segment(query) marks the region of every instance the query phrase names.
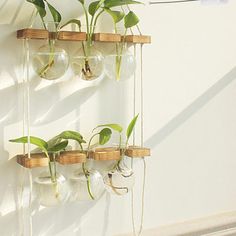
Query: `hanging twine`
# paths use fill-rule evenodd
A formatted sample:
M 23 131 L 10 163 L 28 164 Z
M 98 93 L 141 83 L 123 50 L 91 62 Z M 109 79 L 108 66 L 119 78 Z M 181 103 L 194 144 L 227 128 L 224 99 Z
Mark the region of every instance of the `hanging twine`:
M 141 209 L 141 213 L 140 226 L 137 232 L 137 229 L 136 231 L 135 216 L 134 218 L 135 213 L 134 208 L 134 193 L 132 189 L 131 191 L 131 199 L 132 217 L 132 221 L 133 235 L 135 236 L 139 236 L 142 234 L 144 217 L 145 194 L 146 178 L 146 162 L 144 157 L 142 157 L 143 163 L 143 179 L 142 192 Z M 140 88 L 141 106 L 141 145 L 143 148 L 144 142 L 144 116 L 143 118 L 144 112 L 144 106 L 143 99 L 144 101 L 143 90 L 143 44 L 141 44 L 140 49 L 140 53 L 141 61 L 140 59 L 141 67 L 141 74 L 140 79 L 141 84 Z M 134 75 L 134 84 L 133 82 L 134 88 L 134 116 L 136 113 L 136 72 Z M 136 59 L 136 45 L 134 45 L 134 55 Z M 135 145 L 135 139 L 133 136 L 133 145 Z M 133 167 L 133 158 L 131 163 L 132 169 Z
M 29 76 L 30 54 L 29 39 L 24 39 L 23 42 L 23 53 L 22 51 L 23 57 L 23 72 L 22 70 L 23 76 L 23 124 L 22 131 L 24 137 L 27 133 L 27 136 L 28 140 L 27 145 L 28 158 L 31 158 L 30 141 L 30 85 Z M 33 235 L 32 224 L 32 187 L 33 183 L 32 178 L 32 174 L 31 170 L 27 170 L 23 169 L 23 174 L 21 171 L 21 183 L 19 197 L 20 201 L 20 205 L 19 210 L 22 217 L 19 221 L 22 228 L 21 229 L 19 235 L 24 236 L 25 234 L 25 223 L 24 225 L 25 219 L 23 209 L 24 202 L 23 201 L 24 186 L 26 174 L 26 170 L 27 171 L 29 180 L 29 203 L 28 201 L 29 209 L 29 235 L 31 236 Z M 37 11 L 34 9 L 31 15 L 29 22 L 29 27 L 27 28 L 32 28 L 35 21 L 37 15 Z M 23 144 L 23 154 L 25 157 L 26 153 L 26 144 Z

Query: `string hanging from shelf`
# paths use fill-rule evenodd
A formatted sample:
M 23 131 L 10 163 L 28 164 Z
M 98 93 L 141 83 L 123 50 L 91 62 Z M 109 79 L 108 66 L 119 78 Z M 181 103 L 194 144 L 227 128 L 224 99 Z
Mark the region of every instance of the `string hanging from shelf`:
M 23 41 L 23 82 L 22 80 L 23 86 L 23 126 L 22 124 L 23 131 L 22 129 L 23 136 L 27 136 L 28 141 L 27 144 L 27 152 L 28 158 L 31 158 L 31 154 L 30 135 L 30 89 L 29 72 L 30 56 L 30 52 L 29 39 L 25 38 Z M 28 205 L 29 217 L 27 217 L 29 220 L 29 235 L 31 236 L 33 235 L 32 218 L 32 174 L 31 170 L 27 170 L 29 182 L 29 198 Z M 26 174 L 26 170 L 24 167 L 23 171 L 23 175 L 21 179 L 20 194 L 20 209 L 23 223 L 22 224 L 21 235 L 25 235 L 25 221 L 23 209 L 23 202 L 24 186 Z M 32 28 L 37 15 L 35 9 L 32 12 L 29 22 L 29 28 Z M 26 144 L 23 144 L 23 154 L 25 157 L 26 153 Z
M 134 192 L 132 188 L 131 192 L 131 207 L 133 235 L 136 236 L 140 236 L 142 232 L 143 228 L 144 214 L 145 196 L 146 176 L 146 164 L 145 157 L 142 157 L 143 163 L 143 179 L 141 203 L 141 216 L 139 229 L 136 231 L 135 217 L 133 216 L 135 215 L 134 208 Z M 143 92 L 143 44 L 140 44 L 140 69 L 141 67 L 140 76 L 140 94 L 141 122 L 141 147 L 143 147 L 144 143 L 144 116 L 143 118 L 144 110 L 144 104 L 143 97 L 144 99 Z M 133 79 L 133 96 L 134 100 L 133 103 L 133 116 L 137 115 L 136 114 L 136 76 L 136 71 L 135 71 Z M 134 45 L 134 55 L 135 59 L 137 58 L 136 47 L 135 43 Z M 134 129 L 133 140 L 133 144 L 135 147 L 136 142 L 135 135 L 135 131 Z M 131 164 L 132 169 L 133 167 L 133 159 L 132 157 Z M 141 36 L 142 34 L 139 28 L 138 29 Z

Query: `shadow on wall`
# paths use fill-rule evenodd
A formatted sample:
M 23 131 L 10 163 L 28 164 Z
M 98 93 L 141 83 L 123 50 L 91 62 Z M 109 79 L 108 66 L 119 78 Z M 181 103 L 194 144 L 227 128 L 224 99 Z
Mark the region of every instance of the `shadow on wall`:
M 175 130 L 190 118 L 199 110 L 204 106 L 210 101 L 227 86 L 236 79 L 236 67 L 234 67 L 231 71 L 227 73 L 224 77 L 219 80 L 204 93 L 200 96 L 192 103 L 185 109 L 180 113 L 161 129 L 155 133 L 152 137 L 145 141 L 145 145 L 150 147 L 151 148 L 152 148 L 159 144 L 169 136 Z

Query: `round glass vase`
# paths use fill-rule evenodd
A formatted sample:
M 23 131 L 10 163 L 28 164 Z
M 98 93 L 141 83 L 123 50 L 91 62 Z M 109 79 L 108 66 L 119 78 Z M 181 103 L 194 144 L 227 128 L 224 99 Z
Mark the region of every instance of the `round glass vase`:
M 117 81 L 124 81 L 132 77 L 134 74 L 136 67 L 136 60 L 133 54 L 128 50 L 127 45 L 126 43 L 116 43 L 115 48 L 110 54 L 105 56 L 104 63 L 104 69 L 105 73 L 110 79 L 114 79 Z
M 36 192 L 36 197 L 37 197 L 40 204 L 41 205 L 46 207 L 50 207 L 59 205 L 64 203 L 68 200 L 69 194 L 69 186 L 67 181 L 65 177 L 61 174 L 55 171 L 55 165 L 51 162 L 50 161 L 51 169 L 53 171 L 46 171 L 42 172 L 39 176 L 34 179 L 35 188 Z M 53 177 L 50 173 L 54 172 Z
M 116 166 L 104 176 L 104 181 L 105 187 L 108 192 L 112 194 L 119 195 L 124 195 L 130 192 L 131 189 L 133 188 L 135 181 L 134 173 L 132 169 L 128 167 L 125 163 L 125 157 L 122 157 L 120 161 L 118 161 Z
M 48 22 L 46 25 L 47 29 L 49 33 L 49 37 L 46 44 L 42 46 L 38 49 L 38 51 L 33 54 L 32 63 L 33 68 L 37 75 L 42 78 L 48 80 L 54 80 L 58 79 L 63 76 L 66 72 L 68 68 L 69 64 L 69 57 L 66 51 L 58 46 L 57 47 L 57 43 L 59 24 L 55 22 Z
M 83 166 L 83 168 L 75 171 L 74 172 L 70 177 L 71 198 L 71 201 L 91 201 L 99 199 L 103 193 L 105 189 L 104 190 L 104 185 L 102 175 L 98 171 L 93 169 L 87 170 L 85 171 Z
M 101 52 L 96 49 L 94 45 L 94 43 L 89 40 L 90 41 L 82 42 L 82 46 L 74 55 L 71 63 L 74 74 L 83 80 L 87 81 L 91 81 L 103 78 L 104 76 L 104 58 L 101 53 Z

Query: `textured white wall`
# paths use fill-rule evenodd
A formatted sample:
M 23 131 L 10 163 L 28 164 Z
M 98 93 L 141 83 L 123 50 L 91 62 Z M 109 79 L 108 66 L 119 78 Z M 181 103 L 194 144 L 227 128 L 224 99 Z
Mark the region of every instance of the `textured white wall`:
M 144 47 L 145 145 L 152 147 L 152 157 L 147 160 L 148 168 L 144 227 L 148 229 L 162 225 L 205 216 L 222 212 L 235 210 L 236 184 L 234 184 L 236 164 L 236 150 L 234 142 L 236 134 L 236 114 L 235 109 L 236 79 L 236 29 L 234 25 L 235 20 L 236 2 L 232 0 L 225 6 L 202 6 L 198 3 L 146 6 L 145 9 L 137 7 L 142 23 L 143 32 L 153 35 L 153 44 Z M 13 156 L 21 151 L 21 147 L 7 142 L 9 138 L 21 136 L 22 129 L 22 43 L 14 37 L 16 29 L 24 27 L 29 20 L 32 9 L 24 0 L 1 0 L 0 5 L 0 126 L 0 236 L 20 235 L 22 231 L 19 204 L 20 183 L 23 171 L 15 163 Z M 78 129 L 87 136 L 96 124 L 110 122 L 120 122 L 126 125 L 132 116 L 132 106 L 131 81 L 118 84 L 106 79 L 99 84 L 82 82 L 71 78 L 71 74 L 69 70 L 65 77 L 54 83 L 41 81 L 32 74 L 31 89 L 31 128 L 32 134 L 48 138 L 65 129 Z M 75 203 L 56 208 L 33 210 L 33 236 L 65 236 L 69 235 L 90 236 L 110 236 L 131 231 L 130 196 L 120 197 L 105 195 L 99 201 L 92 203 Z M 64 18 L 76 17 L 81 10 L 77 1 L 70 0 L 70 4 L 56 0 L 57 7 L 64 10 Z M 135 191 L 136 195 L 135 203 L 137 221 L 140 214 L 140 197 L 142 176 L 137 176 Z M 73 52 L 79 47 L 76 43 L 68 44 L 62 43 L 68 51 Z M 136 161 L 135 166 L 136 175 L 142 174 L 142 161 Z M 103 30 L 109 29 L 111 24 L 107 21 L 109 17 L 104 17 Z M 31 42 L 32 51 L 40 46 L 43 42 Z M 24 189 L 24 205 L 27 206 L 28 187 Z M 26 210 L 24 210 L 25 225 L 28 225 Z M 102 50 L 108 50 L 99 45 Z M 27 228 L 24 235 L 28 235 Z

